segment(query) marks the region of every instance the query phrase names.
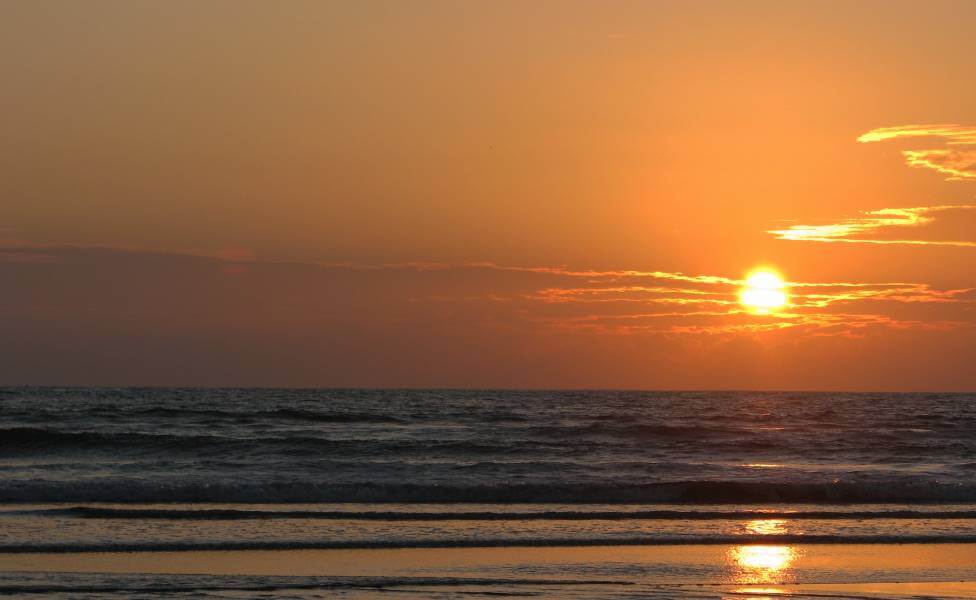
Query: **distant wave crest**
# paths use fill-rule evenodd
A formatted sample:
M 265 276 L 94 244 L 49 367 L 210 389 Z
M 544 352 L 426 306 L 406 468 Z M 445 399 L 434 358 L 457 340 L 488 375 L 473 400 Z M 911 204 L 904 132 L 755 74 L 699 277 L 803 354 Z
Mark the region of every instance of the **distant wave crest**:
M 26 480 L 0 482 L 0 502 L 60 502 L 175 503 L 209 502 L 220 503 L 453 503 L 653 504 L 721 504 L 796 503 L 819 504 L 868 503 L 957 503 L 976 502 L 976 485 L 901 482 L 888 484 L 833 483 L 783 483 L 708 481 L 673 482 L 627 485 L 623 484 L 505 485 L 446 486 L 411 484 L 339 484 L 309 481 L 287 481 L 266 483 L 173 481 L 158 483 L 136 479 L 110 479 L 77 482 Z
M 0 511 L 0 517 L 21 516 L 48 516 L 89 519 L 174 520 L 258 520 L 281 519 L 387 521 L 539 521 L 630 520 L 753 520 L 760 519 L 823 520 L 858 520 L 881 519 L 908 520 L 920 519 L 939 520 L 976 519 L 976 510 L 902 510 L 898 509 L 878 510 L 698 510 L 587 510 L 583 511 L 571 510 L 507 511 L 501 510 L 481 511 L 461 510 L 457 511 L 315 510 L 245 509 L 215 508 L 200 509 L 118 508 L 98 506 L 75 506 L 63 508 L 27 509 Z
M 71 543 L 0 544 L 0 553 L 23 553 L 170 552 L 220 550 L 263 550 L 432 548 L 557 547 L 630 546 L 695 545 L 731 545 L 754 544 L 778 545 L 789 544 L 898 544 L 921 543 L 976 543 L 976 535 L 887 535 L 865 536 L 805 535 L 733 535 L 712 537 L 692 536 L 681 537 L 675 536 L 619 538 L 507 538 L 424 540 L 319 540 L 297 541 L 144 542 L 122 543 L 115 542 L 76 544 Z

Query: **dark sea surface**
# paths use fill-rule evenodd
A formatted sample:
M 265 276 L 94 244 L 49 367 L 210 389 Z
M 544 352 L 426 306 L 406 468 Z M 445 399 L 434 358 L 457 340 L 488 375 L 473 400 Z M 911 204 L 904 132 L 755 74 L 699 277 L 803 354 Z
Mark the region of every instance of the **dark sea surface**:
M 800 545 L 976 543 L 976 395 L 713 392 L 506 391 L 0 388 L 0 553 L 195 550 L 689 546 L 770 547 L 774 563 Z M 91 576 L 8 575 L 0 583 L 0 593 L 63 588 L 69 597 L 150 586 L 202 593 L 197 579 L 103 581 Z M 576 572 L 579 582 L 655 577 L 682 585 L 731 581 L 731 571 L 656 572 L 651 564 L 628 562 Z M 756 576 L 756 583 L 832 583 L 906 580 L 903 571 L 821 571 L 798 564 Z M 279 583 L 304 598 L 313 592 L 373 589 L 375 581 L 292 579 Z M 976 564 L 911 574 L 911 580 L 976 580 Z M 224 595 L 252 595 L 272 580 L 240 578 L 212 585 Z M 496 590 L 520 585 L 526 573 L 513 568 L 497 573 Z M 454 571 L 448 579 L 419 579 L 409 584 L 454 586 Z M 535 578 L 566 574 L 555 565 L 530 572 Z
M 681 503 L 976 502 L 976 395 L 918 394 L 428 391 L 125 389 L 48 389 L 0 388 L 0 502 L 217 502 L 306 503 L 313 502 Z

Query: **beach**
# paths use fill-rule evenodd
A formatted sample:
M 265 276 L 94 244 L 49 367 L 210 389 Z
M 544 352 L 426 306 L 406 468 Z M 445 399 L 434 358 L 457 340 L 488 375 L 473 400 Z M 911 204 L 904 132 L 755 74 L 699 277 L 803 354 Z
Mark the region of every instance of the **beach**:
M 6 572 L 1 589 L 6 593 L 35 589 L 68 594 L 141 592 L 212 596 L 263 592 L 305 598 L 340 593 L 345 597 L 374 597 L 397 591 L 397 597 L 437 597 L 509 595 L 529 595 L 547 597 L 610 597 L 695 598 L 756 597 L 915 598 L 919 597 L 976 598 L 976 546 L 952 544 L 737 546 L 514 548 L 246 551 L 22 554 L 0 554 L 0 570 Z

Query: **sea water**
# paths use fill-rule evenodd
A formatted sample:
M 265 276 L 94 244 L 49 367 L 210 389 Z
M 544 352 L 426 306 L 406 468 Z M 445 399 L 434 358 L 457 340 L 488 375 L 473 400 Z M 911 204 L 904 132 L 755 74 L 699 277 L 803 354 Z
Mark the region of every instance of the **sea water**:
M 726 554 L 738 548 L 773 548 L 759 566 L 801 545 L 976 543 L 976 396 L 963 394 L 895 394 L 707 392 L 5 388 L 0 395 L 0 553 L 221 550 L 619 547 L 684 546 L 721 547 Z M 259 588 L 306 595 L 401 585 L 402 581 L 313 578 L 113 578 L 109 584 L 94 575 L 6 574 L 0 591 L 65 590 L 65 594 L 144 593 L 255 593 Z M 711 564 L 682 573 L 655 571 L 654 562 L 632 561 L 575 571 L 575 581 L 706 583 L 726 580 L 735 565 Z M 880 566 L 872 574 L 806 569 L 799 562 L 787 571 L 757 570 L 754 583 L 834 583 L 859 580 L 902 580 L 910 575 Z M 538 588 L 567 569 L 536 564 L 530 571 L 512 565 L 500 572 L 471 571 L 469 584 L 505 591 Z M 915 572 L 911 580 L 976 580 L 976 567 L 962 564 L 942 572 Z M 422 579 L 409 585 L 456 585 L 457 574 Z

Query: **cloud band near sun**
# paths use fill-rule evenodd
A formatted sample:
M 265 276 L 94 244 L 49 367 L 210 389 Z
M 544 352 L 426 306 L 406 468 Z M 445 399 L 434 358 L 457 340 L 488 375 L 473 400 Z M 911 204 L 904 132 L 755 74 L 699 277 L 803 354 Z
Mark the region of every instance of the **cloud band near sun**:
M 923 138 L 936 142 L 941 142 L 941 146 L 917 149 L 903 150 L 902 154 L 910 166 L 935 170 L 951 181 L 976 181 L 976 126 L 948 125 L 907 125 L 874 129 L 860 136 L 857 141 L 864 143 L 878 142 L 903 138 Z
M 858 336 L 873 331 L 955 329 L 975 327 L 976 289 L 940 289 L 923 282 L 783 281 L 788 303 L 767 314 L 758 314 L 743 304 L 740 294 L 749 281 L 727 274 L 689 274 L 671 271 L 626 269 L 609 270 L 577 269 L 555 266 L 511 266 L 487 263 L 332 264 L 264 261 L 245 255 L 141 251 L 129 248 L 0 244 L 0 286 L 9 291 L 0 310 L 0 323 L 33 323 L 80 319 L 99 330 L 114 331 L 128 327 L 220 331 L 236 336 L 241 331 L 273 329 L 305 336 L 311 332 L 329 339 L 346 330 L 353 339 L 381 339 L 406 327 L 456 336 L 485 331 L 541 336 L 560 335 L 700 336 L 781 335 L 801 337 Z M 91 289 L 89 303 L 65 302 L 79 272 L 95 272 L 110 280 L 129 279 L 135 283 L 121 291 L 111 287 Z M 196 294 L 180 296 L 175 281 L 190 282 Z M 36 281 L 36 289 L 18 288 L 17 281 Z

